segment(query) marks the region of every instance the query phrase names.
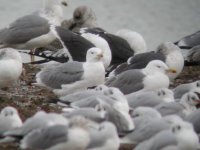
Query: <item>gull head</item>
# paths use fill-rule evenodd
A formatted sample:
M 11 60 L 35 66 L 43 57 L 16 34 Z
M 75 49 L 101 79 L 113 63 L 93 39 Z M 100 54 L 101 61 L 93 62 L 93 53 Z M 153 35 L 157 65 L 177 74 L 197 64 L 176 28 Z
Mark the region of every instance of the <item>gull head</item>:
M 173 102 L 174 100 L 174 94 L 172 90 L 166 88 L 162 88 L 158 90 L 157 93 L 158 96 L 161 97 L 164 102 Z
M 133 118 L 147 116 L 148 117 L 157 118 L 161 118 L 161 114 L 155 109 L 150 107 L 136 107 L 138 108 L 134 109 L 131 115 Z
M 177 140 L 178 144 L 178 147 L 182 150 L 194 150 L 199 148 L 199 140 L 197 135 L 194 130 L 192 125 L 190 123 L 182 121 L 178 122 L 176 122 L 178 123 L 171 127 L 172 132 L 175 136 Z
M 82 24 L 88 21 L 96 21 L 96 17 L 95 14 L 92 9 L 86 6 L 80 6 L 76 8 L 73 14 L 73 19 L 75 23 Z
M 2 116 L 9 117 L 16 116 L 17 115 L 18 117 L 18 111 L 13 107 L 7 106 L 9 107 L 4 107 L 6 108 L 2 109 L 1 114 Z
M 176 73 L 176 70 L 168 67 L 163 61 L 157 60 L 152 60 L 154 61 L 150 61 L 144 69 L 145 69 L 145 72 L 152 74 L 154 74 L 156 72 L 160 72 L 165 74 L 168 73 Z
M 86 60 L 88 62 L 97 62 L 102 61 L 104 56 L 102 50 L 98 48 L 94 47 L 95 48 L 91 48 L 87 51 Z
M 189 105 L 190 106 L 195 106 L 199 104 L 200 104 L 200 93 L 196 92 L 191 92 L 184 94 L 181 99 L 180 102 L 180 103 Z
M 158 46 L 157 51 L 163 53 L 165 55 L 167 55 L 172 52 L 177 51 L 181 51 L 180 48 L 173 43 L 171 42 L 164 42 L 166 43 L 162 43 L 162 44 Z
M 22 59 L 20 53 L 17 51 L 13 49 L 7 48 L 9 49 L 4 49 L 0 50 L 0 60 L 15 60 L 21 63 L 22 63 Z
M 55 6 L 57 5 L 62 6 L 68 6 L 67 0 L 44 0 L 44 6 Z
M 99 85 L 94 89 L 97 91 L 103 92 L 103 91 L 108 89 L 108 87 L 106 85 L 102 84 L 103 85 Z

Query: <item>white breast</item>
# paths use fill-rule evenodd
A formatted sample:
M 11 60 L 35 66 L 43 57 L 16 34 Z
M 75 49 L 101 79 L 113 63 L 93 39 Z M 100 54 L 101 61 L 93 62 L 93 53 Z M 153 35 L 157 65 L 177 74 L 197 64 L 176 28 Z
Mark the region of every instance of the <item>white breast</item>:
M 169 80 L 168 76 L 165 75 L 165 74 L 158 72 L 154 73 L 156 74 L 149 75 L 145 78 L 144 79 L 144 86 L 145 86 L 144 90 L 157 90 L 161 88 L 168 88 L 169 86 Z
M 11 84 L 12 84 L 16 81 L 17 81 L 22 72 L 22 63 L 11 59 L 9 60 L 1 60 L 0 63 L 0 88 L 7 87 Z
M 104 83 L 105 79 L 105 70 L 104 66 L 102 62 L 99 62 L 95 63 L 84 63 L 83 67 L 85 71 L 83 77 L 83 78 L 87 80 L 92 84 L 94 84 L 89 86 L 96 86 Z
M 168 75 L 170 79 L 171 80 L 175 79 L 182 71 L 182 70 L 184 66 L 184 58 L 181 52 L 179 51 L 173 51 L 175 52 L 171 52 L 168 56 L 166 60 L 166 64 L 170 67 L 168 68 L 176 69 L 177 73 L 169 73 L 169 75 Z

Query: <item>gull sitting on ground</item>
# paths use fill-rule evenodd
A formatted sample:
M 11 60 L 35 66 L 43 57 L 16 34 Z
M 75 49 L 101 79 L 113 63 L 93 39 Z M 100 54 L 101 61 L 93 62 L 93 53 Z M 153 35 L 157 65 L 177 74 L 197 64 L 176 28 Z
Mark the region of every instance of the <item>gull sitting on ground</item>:
M 102 50 L 98 48 L 92 48 L 88 50 L 86 58 L 86 62 L 75 62 L 77 61 L 65 63 L 58 66 L 44 68 L 36 75 L 36 79 L 37 83 L 34 85 L 40 85 L 48 87 L 55 90 L 52 91 L 56 94 L 56 95 L 61 96 L 67 95 L 77 91 L 84 90 L 90 87 L 93 87 L 98 85 L 103 84 L 103 83 L 105 79 L 105 69 L 102 61 L 103 57 Z

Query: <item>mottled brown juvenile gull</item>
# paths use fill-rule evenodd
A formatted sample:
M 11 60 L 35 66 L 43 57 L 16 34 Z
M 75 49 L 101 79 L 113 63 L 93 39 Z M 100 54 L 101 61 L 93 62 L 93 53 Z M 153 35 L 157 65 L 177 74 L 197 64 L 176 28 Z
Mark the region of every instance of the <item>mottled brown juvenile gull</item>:
M 80 6 L 75 9 L 73 13 L 73 18 L 69 20 L 66 20 L 62 22 L 62 26 L 72 31 L 77 32 L 82 28 L 86 27 L 88 28 L 97 27 L 97 20 L 96 16 L 94 12 L 91 7 L 86 6 L 82 5 L 84 6 Z
M 9 87 L 16 82 L 19 78 L 22 72 L 22 59 L 20 53 L 13 49 L 3 49 L 1 50 L 0 51 L 0 89 L 3 88 Z
M 155 90 L 161 88 L 168 88 L 169 84 L 169 79 L 167 75 L 165 74 L 168 72 L 176 73 L 176 70 L 173 69 L 168 67 L 165 63 L 159 60 L 153 60 L 143 69 L 132 70 L 128 70 L 114 77 L 110 77 L 104 84 L 110 87 L 116 87 L 120 89 L 124 94 L 128 94 L 139 91 L 144 90 L 142 91 Z
M 171 42 L 167 42 L 162 44 L 161 44 L 156 51 L 153 51 L 139 54 L 135 55 L 129 59 L 127 63 L 124 63 L 120 65 L 113 71 L 108 75 L 110 76 L 114 76 L 118 74 L 127 70 L 134 69 L 140 69 L 145 67 L 150 61 L 155 60 L 160 60 L 164 62 L 168 65 L 168 67 L 176 69 L 176 73 L 168 73 L 168 75 L 170 79 L 171 80 L 175 79 L 181 72 L 183 68 L 184 64 L 184 60 L 183 56 L 181 52 L 181 49 L 172 43 Z
M 36 76 L 36 81 L 37 81 L 36 85 L 40 85 L 48 87 L 54 89 L 54 91 L 57 95 L 62 96 L 72 93 L 76 91 L 87 89 L 89 87 L 93 87 L 99 85 L 103 83 L 105 79 L 105 69 L 103 65 L 102 59 L 103 57 L 102 50 L 98 48 L 92 48 L 88 50 L 87 55 L 86 62 L 70 62 L 62 64 L 58 66 L 48 67 L 41 70 Z
M 30 49 L 32 50 L 36 48 L 44 46 L 56 39 L 55 35 L 52 32 L 50 28 L 54 25 L 59 26 L 61 25 L 62 18 L 63 16 L 62 5 L 67 5 L 66 0 L 45 0 L 44 2 L 44 6 L 42 10 L 31 14 L 20 18 L 18 19 L 14 22 L 9 25 L 9 27 L 5 28 L 0 31 L 0 48 L 11 47 L 17 49 Z

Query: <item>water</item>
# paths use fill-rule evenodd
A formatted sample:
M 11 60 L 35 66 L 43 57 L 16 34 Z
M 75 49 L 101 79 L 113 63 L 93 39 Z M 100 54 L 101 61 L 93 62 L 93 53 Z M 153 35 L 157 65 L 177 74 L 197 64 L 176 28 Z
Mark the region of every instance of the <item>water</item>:
M 169 41 L 175 41 L 186 35 L 190 34 L 200 29 L 200 0 L 99 0 L 101 1 L 93 0 L 68 0 L 69 5 L 65 10 L 65 18 L 70 18 L 75 8 L 80 5 L 86 5 L 92 7 L 95 12 L 98 19 L 99 26 L 105 29 L 110 32 L 114 33 L 118 30 L 124 28 L 128 28 L 135 31 L 141 33 L 144 37 L 147 43 L 148 47 L 152 50 L 156 48 L 156 46 L 162 42 Z M 42 0 L 0 0 L 0 29 L 6 26 L 17 18 L 24 15 L 28 14 L 41 8 L 42 6 Z

